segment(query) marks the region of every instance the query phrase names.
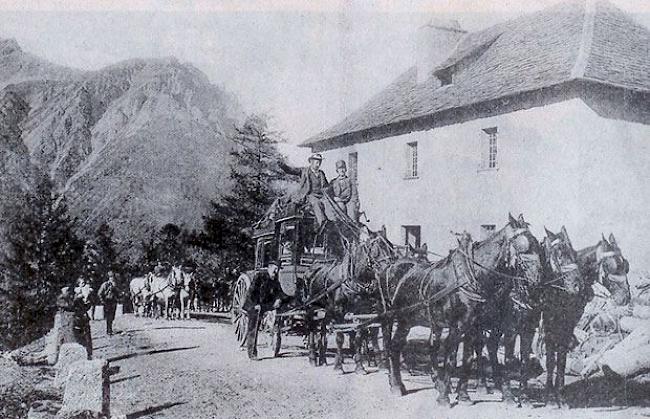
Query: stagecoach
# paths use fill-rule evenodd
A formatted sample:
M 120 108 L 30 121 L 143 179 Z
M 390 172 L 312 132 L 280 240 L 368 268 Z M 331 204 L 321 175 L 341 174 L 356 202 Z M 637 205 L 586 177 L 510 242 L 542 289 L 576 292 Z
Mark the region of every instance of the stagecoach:
M 305 211 L 298 211 L 293 214 L 272 220 L 266 220 L 262 227 L 258 224 L 254 230 L 253 237 L 255 241 L 255 269 L 241 273 L 234 286 L 231 318 L 238 343 L 243 347 L 246 342 L 248 322 L 247 313 L 242 308 L 256 270 L 265 269 L 269 261 L 276 259 L 281 261 L 282 267 L 279 273 L 279 282 L 284 293 L 291 299 L 278 310 L 267 312 L 261 322 L 258 340 L 260 348 L 271 347 L 274 357 L 279 354 L 281 343 L 281 333 L 305 335 L 305 311 L 298 309 L 305 300 L 304 289 L 304 275 L 314 263 L 324 263 L 337 260 L 337 247 L 333 243 L 331 231 L 320 231 L 313 217 Z

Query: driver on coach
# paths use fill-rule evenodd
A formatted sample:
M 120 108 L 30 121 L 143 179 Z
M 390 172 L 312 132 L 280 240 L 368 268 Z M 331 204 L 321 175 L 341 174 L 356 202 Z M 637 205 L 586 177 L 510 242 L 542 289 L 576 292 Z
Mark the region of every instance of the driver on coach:
M 244 303 L 243 308 L 248 314 L 247 345 L 249 359 L 257 360 L 257 335 L 256 331 L 259 326 L 259 322 L 265 312 L 279 308 L 284 295 L 277 277 L 280 266 L 280 261 L 273 261 L 268 264 L 267 268 L 256 272 L 253 278 Z

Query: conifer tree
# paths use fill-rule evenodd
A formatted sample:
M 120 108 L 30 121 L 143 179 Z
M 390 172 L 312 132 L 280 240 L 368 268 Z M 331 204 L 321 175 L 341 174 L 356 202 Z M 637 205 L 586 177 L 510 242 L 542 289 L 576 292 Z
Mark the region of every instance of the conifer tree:
M 81 272 L 84 243 L 76 234 L 73 221 L 69 216 L 65 199 L 52 193 L 52 183 L 48 180 L 41 180 L 33 196 L 27 198 L 27 205 L 18 207 L 13 213 L 8 235 L 9 249 L 5 259 L 3 288 L 8 296 L 7 313 L 3 317 L 4 322 L 0 326 L 4 343 L 10 347 L 19 345 L 42 333 L 50 327 L 53 320 L 56 298 L 63 286 L 74 286 L 74 282 Z
M 94 290 L 98 290 L 102 282 L 106 280 L 108 271 L 111 270 L 118 274 L 118 283 L 120 277 L 119 273 L 121 264 L 118 263 L 118 255 L 116 249 L 116 244 L 113 238 L 114 233 L 111 227 L 107 223 L 103 223 L 98 227 L 93 238 L 86 243 L 83 260 L 85 264 L 84 273 Z
M 278 162 L 284 160 L 284 156 L 279 152 L 277 146 L 284 141 L 280 133 L 269 128 L 267 120 L 264 116 L 253 115 L 247 118 L 244 123 L 235 128 L 235 133 L 233 137 L 234 147 L 231 153 L 231 162 L 230 179 L 233 186 L 231 192 L 217 201 L 212 201 L 212 212 L 204 218 L 204 229 L 197 241 L 200 246 L 220 253 L 227 264 L 235 265 L 250 264 L 254 246 L 250 234 L 252 225 L 263 217 L 268 208 L 282 191 L 282 182 L 288 176 L 278 167 Z

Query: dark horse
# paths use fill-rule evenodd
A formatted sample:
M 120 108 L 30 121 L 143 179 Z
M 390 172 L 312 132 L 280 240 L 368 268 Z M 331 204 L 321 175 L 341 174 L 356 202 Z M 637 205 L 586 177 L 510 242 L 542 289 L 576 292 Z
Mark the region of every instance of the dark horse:
M 542 316 L 545 335 L 547 380 L 546 385 L 547 399 L 556 401 L 561 407 L 563 403 L 561 392 L 564 386 L 564 378 L 567 354 L 575 341 L 574 330 L 583 314 L 585 306 L 593 297 L 592 284 L 599 283 L 609 291 L 615 303 L 619 305 L 626 305 L 630 299 L 630 291 L 627 276 L 629 264 L 622 254 L 613 235 L 607 241 L 604 236 L 598 244 L 578 251 L 575 255 L 580 275 L 576 276 L 572 271 L 565 273 L 544 289 Z M 558 253 L 553 250 L 553 243 L 568 243 L 568 247 L 571 248 L 570 240 L 565 228 L 558 235 L 547 231 L 551 261 L 555 260 L 553 256 Z M 554 370 L 557 370 L 554 381 Z
M 402 395 L 406 393 L 400 374 L 400 358 L 409 330 L 416 325 L 429 326 L 435 339 L 431 339 L 432 344 L 433 378 L 439 390 L 438 402 L 443 405 L 449 405 L 451 375 L 455 365 L 456 353 L 461 339 L 469 349 L 474 346 L 480 314 L 489 310 L 495 301 L 499 301 L 501 293 L 510 293 L 512 287 L 508 281 L 515 279 L 538 283 L 541 276 L 542 265 L 541 261 L 542 251 L 541 247 L 521 217 L 517 220 L 510 216 L 508 224 L 483 242 L 472 243 L 468 234 L 463 235 L 457 248 L 441 261 L 425 266 L 421 264 L 415 265 L 403 275 L 385 279 L 386 285 L 381 292 L 390 297 L 383 326 L 385 345 L 389 352 L 389 383 L 392 392 Z M 466 387 L 459 386 L 459 398 L 466 398 Z M 438 349 L 444 360 L 442 367 L 438 366 Z M 448 329 L 447 337 L 442 340 L 444 327 Z
M 543 242 L 543 281 L 538 285 L 528 284 L 517 293 L 501 302 L 500 306 L 502 315 L 497 326 L 493 328 L 488 343 L 488 350 L 496 387 L 502 389 L 504 398 L 508 402 L 514 402 L 514 398 L 509 385 L 509 378 L 505 382 L 505 387 L 501 388 L 503 380 L 497 358 L 497 351 L 501 333 L 504 332 L 505 356 L 505 365 L 514 365 L 514 349 L 516 335 L 520 336 L 519 392 L 518 404 L 528 403 L 527 390 L 529 369 L 533 338 L 540 319 L 543 295 L 546 287 L 565 287 L 576 288 L 580 279 L 580 274 L 577 263 L 577 255 L 566 235 L 566 230 L 562 226 L 562 234 L 556 235 L 546 230 L 547 236 Z
M 359 241 L 350 243 L 347 248 L 341 261 L 313 265 L 306 275 L 306 299 L 308 327 L 309 334 L 308 341 L 310 362 L 315 365 L 325 364 L 326 339 L 325 326 L 331 322 L 343 323 L 347 313 L 375 313 L 379 298 L 376 276 L 396 259 L 396 254 L 391 243 L 380 234 L 371 232 L 362 227 Z M 355 372 L 365 372 L 362 361 L 361 344 L 367 336 L 367 329 L 350 331 L 350 341 L 356 366 Z M 343 332 L 336 331 L 337 351 L 334 368 L 343 370 L 343 355 L 342 348 L 344 340 Z M 326 316 L 319 322 L 313 322 L 313 312 L 317 309 L 323 309 Z

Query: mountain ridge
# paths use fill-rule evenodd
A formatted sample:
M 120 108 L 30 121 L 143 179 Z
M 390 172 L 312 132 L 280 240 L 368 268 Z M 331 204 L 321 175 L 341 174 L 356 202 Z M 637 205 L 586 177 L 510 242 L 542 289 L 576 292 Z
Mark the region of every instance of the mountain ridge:
M 0 85 L 3 95 L 10 94 L 25 102 L 28 110 L 20 121 L 22 139 L 32 164 L 52 179 L 58 190 L 64 193 L 71 211 L 87 234 L 105 222 L 112 226 L 123 248 L 134 254 L 134 248 L 154 230 L 169 222 L 192 229 L 201 227 L 201 217 L 209 208 L 209 202 L 230 188 L 227 179 L 232 143 L 229 138 L 235 124 L 243 118 L 244 113 L 235 97 L 210 82 L 207 76 L 192 64 L 182 63 L 174 57 L 124 60 L 93 71 L 83 71 L 56 65 L 24 52 L 14 40 L 0 40 Z

